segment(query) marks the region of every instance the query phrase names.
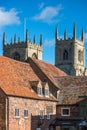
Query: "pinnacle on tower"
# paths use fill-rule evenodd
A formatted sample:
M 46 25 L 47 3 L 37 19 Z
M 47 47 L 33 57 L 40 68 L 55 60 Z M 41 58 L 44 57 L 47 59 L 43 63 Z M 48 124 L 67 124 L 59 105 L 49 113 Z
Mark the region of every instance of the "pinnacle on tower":
M 28 29 L 26 29 L 26 43 L 28 43 L 28 38 L 29 40 L 28 35 Z
M 18 37 L 18 43 L 20 43 L 20 37 Z
M 76 38 L 76 24 L 74 24 L 73 33 L 73 37 L 75 41 Z
M 6 35 L 4 31 L 3 36 L 3 45 L 6 45 Z
M 11 45 L 12 43 L 12 37 L 10 43 Z
M 64 32 L 64 40 L 66 40 L 66 29 Z
M 36 41 L 36 36 L 34 34 L 34 41 L 33 41 L 35 45 Z
M 58 38 L 58 27 L 56 26 L 55 36 L 55 40 L 59 39 Z
M 42 33 L 40 36 L 40 46 L 42 46 Z
M 84 31 L 82 27 L 82 33 L 81 40 L 84 41 Z
M 14 36 L 14 45 L 16 42 L 16 33 Z

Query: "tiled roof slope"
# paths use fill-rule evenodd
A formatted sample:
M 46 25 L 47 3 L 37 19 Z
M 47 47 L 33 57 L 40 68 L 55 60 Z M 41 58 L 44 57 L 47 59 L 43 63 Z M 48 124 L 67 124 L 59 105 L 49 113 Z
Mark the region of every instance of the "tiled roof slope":
M 8 95 L 20 96 L 34 98 L 38 98 L 38 96 L 33 92 L 28 88 L 30 88 L 29 81 L 30 80 L 39 80 L 39 79 L 33 71 L 29 64 L 21 62 L 19 62 L 15 60 L 13 60 L 9 58 L 4 57 L 0 57 L 0 86 L 3 91 Z
M 73 104 L 77 103 L 82 100 L 84 99 L 79 97 L 82 97 L 87 96 L 87 76 L 76 76 L 72 77 L 74 76 L 70 77 L 72 76 L 68 76 L 67 77 L 55 78 L 55 79 L 58 83 L 58 85 L 60 85 L 61 90 L 60 88 L 59 99 L 59 104 Z
M 0 88 L 8 95 L 19 96 L 31 98 L 36 98 L 40 99 L 40 97 L 38 97 L 38 96 L 35 92 L 31 91 L 30 83 L 28 82 L 33 81 L 41 81 L 40 77 L 39 79 L 37 72 L 36 74 L 32 67 L 31 65 L 30 67 L 30 63 L 26 63 L 17 61 L 6 57 L 1 56 L 0 59 Z M 65 75 L 67 74 L 65 74 L 61 71 L 57 69 L 53 66 L 44 62 L 37 60 L 39 61 L 35 60 L 32 60 L 39 66 L 39 70 L 41 68 L 42 72 L 43 70 L 45 74 L 49 77 L 50 77 L 51 81 L 54 83 L 55 83 L 54 80 L 52 80 L 53 77 L 58 76 L 62 76 L 63 73 L 63 77 Z M 52 97 L 47 100 L 54 100 L 54 98 Z M 43 99 L 45 98 L 44 96 Z
M 44 62 L 40 60 L 34 59 L 36 58 L 30 58 L 29 56 L 29 60 L 28 58 L 30 65 L 32 61 L 45 75 L 55 86 L 59 87 L 55 79 L 55 77 L 59 78 L 58 77 L 68 76 L 68 75 L 59 69 L 52 65 L 48 63 Z

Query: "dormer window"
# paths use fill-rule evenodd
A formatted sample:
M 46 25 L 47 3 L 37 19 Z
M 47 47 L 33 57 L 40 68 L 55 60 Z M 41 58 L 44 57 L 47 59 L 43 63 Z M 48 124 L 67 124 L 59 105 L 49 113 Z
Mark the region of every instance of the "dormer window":
M 45 97 L 49 97 L 49 88 L 47 86 L 45 89 Z
M 58 90 L 57 93 L 57 99 L 59 99 L 60 90 Z
M 38 96 L 42 96 L 42 87 L 38 87 L 37 90 Z

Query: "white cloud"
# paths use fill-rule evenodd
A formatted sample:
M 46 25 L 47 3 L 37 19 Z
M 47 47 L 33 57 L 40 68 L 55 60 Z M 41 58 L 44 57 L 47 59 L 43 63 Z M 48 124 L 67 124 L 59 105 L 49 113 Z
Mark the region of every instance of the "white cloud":
M 87 33 L 85 33 L 84 36 L 84 41 L 87 42 Z
M 18 17 L 18 13 L 15 8 L 13 8 L 8 11 L 5 10 L 5 8 L 0 7 L 0 28 L 4 26 L 5 26 L 13 24 L 20 24 L 20 18 Z
M 58 21 L 59 12 L 63 9 L 61 4 L 55 7 L 51 6 L 49 6 L 44 8 L 39 14 L 34 16 L 32 19 L 37 21 L 40 20 L 47 23 L 51 23 L 56 22 L 56 18 Z
M 47 46 L 53 46 L 55 43 L 55 39 L 49 39 L 51 40 L 46 39 L 44 42 L 44 45 Z

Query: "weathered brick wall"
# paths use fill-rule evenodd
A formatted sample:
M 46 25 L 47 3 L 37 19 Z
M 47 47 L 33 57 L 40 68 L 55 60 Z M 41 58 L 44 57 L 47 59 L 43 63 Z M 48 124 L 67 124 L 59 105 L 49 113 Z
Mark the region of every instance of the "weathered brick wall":
M 47 101 L 41 100 L 43 101 L 30 99 L 21 98 L 13 97 L 9 97 L 9 112 L 8 110 L 9 116 L 9 130 L 37 130 L 35 129 L 39 127 L 42 129 L 40 130 L 44 130 L 44 129 L 49 127 L 49 125 L 50 121 L 54 119 L 56 114 L 56 102 Z M 15 117 L 15 108 L 19 108 L 20 110 L 20 117 L 18 118 Z M 45 117 L 44 118 L 41 122 L 40 117 L 40 110 L 44 110 Z M 27 108 L 29 113 L 29 114 L 28 118 L 24 118 L 24 109 Z M 50 107 L 52 108 L 50 115 L 51 115 L 51 119 L 47 119 L 47 112 Z
M 6 103 L 6 98 L 5 100 L 6 97 L 4 93 L 0 90 L 0 130 L 5 130 L 6 128 L 6 107 L 5 109 Z

